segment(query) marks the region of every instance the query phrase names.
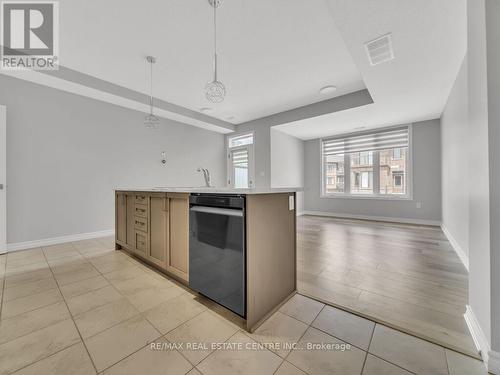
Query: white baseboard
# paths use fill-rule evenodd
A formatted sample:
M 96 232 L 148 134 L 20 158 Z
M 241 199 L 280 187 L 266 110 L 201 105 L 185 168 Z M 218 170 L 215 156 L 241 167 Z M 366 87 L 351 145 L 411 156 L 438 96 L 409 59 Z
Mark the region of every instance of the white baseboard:
M 388 222 L 408 224 L 426 225 L 433 226 L 440 226 L 442 222 L 434 220 L 412 219 L 408 218 L 386 217 L 382 216 L 360 215 L 340 213 L 329 212 L 319 211 L 312 211 L 306 210 L 301 213 L 304 215 L 309 215 L 342 218 L 367 220 Z
M 489 371 L 495 374 L 500 374 L 498 365 L 500 364 L 499 360 L 500 358 L 497 353 L 492 352 L 488 340 L 477 319 L 470 305 L 466 305 L 466 311 L 464 314 L 464 318 L 473 339 L 475 345 L 477 349 L 480 353 L 484 363 Z M 497 368 L 496 372 L 490 370 L 490 366 L 496 364 Z M 493 357 L 489 357 L 493 354 Z
M 444 224 L 441 224 L 441 228 L 443 232 L 452 246 L 461 261 L 464 265 L 467 270 L 468 272 L 469 270 L 469 258 L 467 254 L 466 254 L 458 243 L 454 238 L 451 233 L 446 227 Z
M 7 243 L 7 252 L 23 250 L 38 247 L 47 246 L 64 243 L 96 238 L 109 236 L 114 235 L 115 231 L 113 230 L 103 230 L 105 231 L 100 231 L 57 237 L 38 240 L 24 242 L 12 243 Z

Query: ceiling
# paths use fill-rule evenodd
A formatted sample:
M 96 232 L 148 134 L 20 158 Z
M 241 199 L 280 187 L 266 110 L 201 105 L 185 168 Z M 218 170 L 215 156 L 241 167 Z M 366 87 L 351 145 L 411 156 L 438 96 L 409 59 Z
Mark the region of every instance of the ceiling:
M 373 128 L 436 118 L 440 117 L 466 52 L 466 0 L 326 0 L 334 22 L 340 32 L 351 55 L 361 74 L 363 80 L 373 99 L 373 104 L 282 125 L 276 128 L 302 139 L 311 139 L 346 132 L 363 128 Z M 376 66 L 370 66 L 364 47 L 364 43 L 390 32 L 392 33 L 395 59 Z
M 211 79 L 213 46 L 213 12 L 207 0 L 153 0 L 146 2 L 115 0 L 62 0 L 60 4 L 60 63 L 66 67 L 141 92 L 148 92 L 147 67 L 144 60 L 146 55 L 154 55 L 158 61 L 154 68 L 154 95 L 160 99 L 196 111 L 204 107 L 211 107 L 210 116 L 236 124 L 327 99 L 364 88 L 364 83 L 330 15 L 327 4 L 322 0 L 224 0 L 218 11 L 218 31 L 219 79 L 228 87 L 225 102 L 217 104 L 210 103 L 204 96 L 204 86 Z M 338 90 L 334 94 L 320 95 L 318 89 L 329 84 L 337 86 Z
M 310 108 L 312 104 L 337 98 L 346 101 L 349 94 L 367 88 L 374 103 L 344 110 L 310 114 L 275 127 L 300 139 L 311 139 L 355 130 L 380 127 L 440 117 L 466 51 L 466 0 L 224 0 L 218 12 L 218 34 L 219 78 L 226 85 L 228 92 L 224 103 L 212 104 L 204 97 L 204 86 L 211 79 L 213 46 L 212 9 L 206 0 L 150 0 L 146 2 L 115 0 L 60 0 L 60 62 L 64 69 L 49 73 L 6 71 L 1 73 L 146 112 L 149 83 L 145 56 L 154 55 L 158 61 L 154 68 L 154 95 L 159 116 L 224 133 L 235 131 L 235 125 L 296 109 Z M 376 66 L 369 65 L 363 43 L 392 32 L 395 59 Z M 318 90 L 325 85 L 335 85 L 338 89 L 333 93 L 322 95 Z M 207 113 L 199 113 L 205 106 L 213 109 Z

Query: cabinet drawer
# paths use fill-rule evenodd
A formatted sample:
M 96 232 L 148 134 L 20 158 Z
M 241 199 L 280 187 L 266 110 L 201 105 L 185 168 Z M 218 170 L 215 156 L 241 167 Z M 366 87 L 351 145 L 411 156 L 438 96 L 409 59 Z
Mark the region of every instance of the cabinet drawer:
M 148 245 L 147 238 L 146 234 L 140 233 L 141 232 L 136 232 L 135 235 L 135 247 L 138 252 L 146 254 L 147 252 Z
M 135 219 L 135 229 L 138 230 L 142 231 L 146 233 L 148 232 L 148 219 L 144 217 L 140 217 L 136 216 Z
M 138 204 L 143 204 L 147 205 L 148 201 L 148 196 L 144 194 L 145 195 L 136 195 L 135 198 L 135 203 Z
M 137 204 L 135 206 L 135 216 L 138 217 L 142 217 L 147 218 L 148 211 L 148 207 L 147 205 Z

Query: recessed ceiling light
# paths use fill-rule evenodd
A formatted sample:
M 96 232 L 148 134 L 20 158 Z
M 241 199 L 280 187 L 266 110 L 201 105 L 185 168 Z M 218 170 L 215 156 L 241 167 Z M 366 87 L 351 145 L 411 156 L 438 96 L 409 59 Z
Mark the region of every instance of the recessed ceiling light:
M 319 90 L 320 94 L 327 95 L 325 94 L 330 94 L 336 91 L 337 90 L 336 86 L 331 85 L 323 87 Z
M 212 112 L 213 110 L 213 108 L 207 107 L 202 107 L 204 108 L 200 108 L 200 111 L 203 113 L 207 114 Z

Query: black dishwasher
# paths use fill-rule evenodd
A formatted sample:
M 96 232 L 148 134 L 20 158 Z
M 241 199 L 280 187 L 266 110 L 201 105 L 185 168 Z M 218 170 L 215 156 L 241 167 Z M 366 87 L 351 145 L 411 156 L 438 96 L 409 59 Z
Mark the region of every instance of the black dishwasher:
M 245 217 L 245 195 L 206 194 L 197 193 L 190 195 L 189 237 L 189 284 L 191 288 L 222 305 L 243 317 L 246 317 L 246 262 Z

